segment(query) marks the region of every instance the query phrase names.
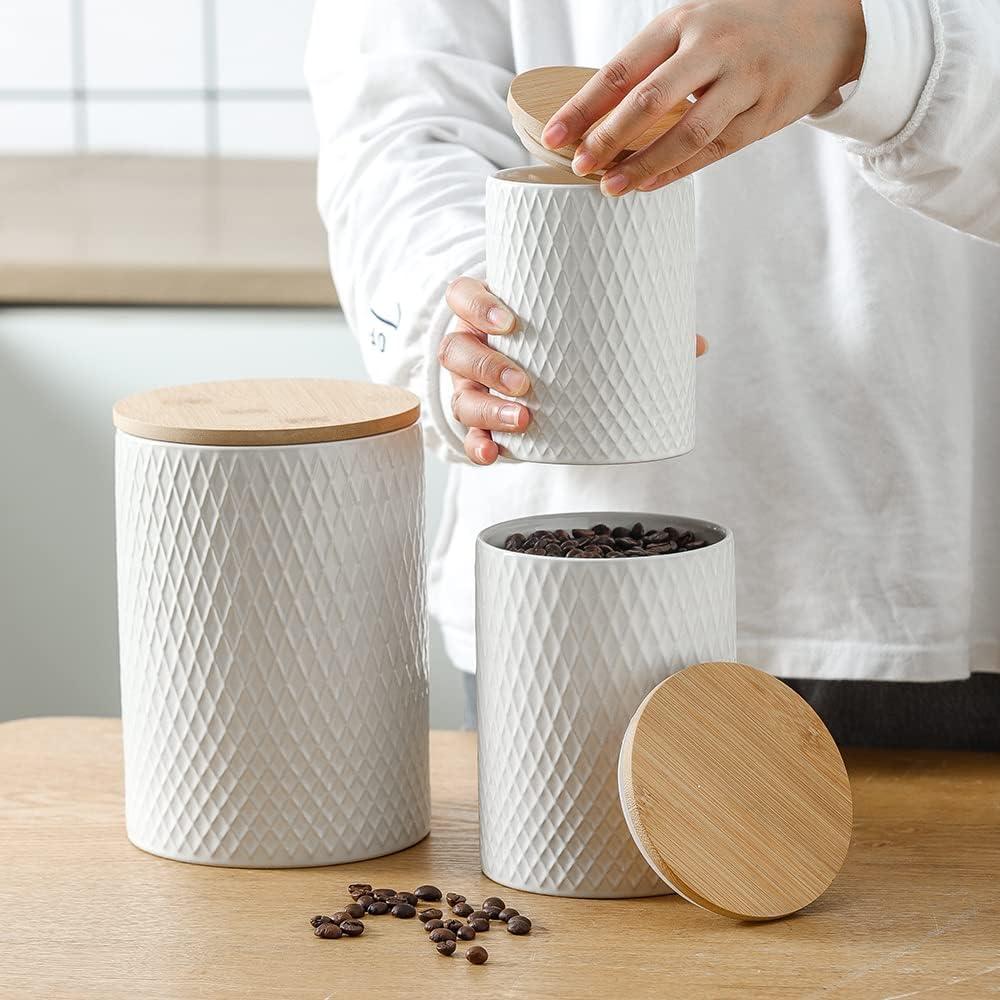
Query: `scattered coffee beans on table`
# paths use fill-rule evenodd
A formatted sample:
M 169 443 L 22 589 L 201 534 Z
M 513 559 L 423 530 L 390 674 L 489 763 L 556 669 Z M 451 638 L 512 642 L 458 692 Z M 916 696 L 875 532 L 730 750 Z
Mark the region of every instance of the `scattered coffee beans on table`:
M 395 917 L 408 920 L 416 916 L 440 955 L 450 957 L 455 953 L 458 941 L 473 941 L 479 933 L 489 932 L 493 920 L 504 922 L 509 933 L 519 936 L 531 933 L 532 921 L 494 895 L 485 899 L 479 909 L 475 909 L 462 894 L 450 892 L 444 894 L 434 885 L 422 885 L 412 892 L 400 891 L 391 888 L 373 889 L 368 883 L 352 883 L 347 888 L 353 902 L 329 916 L 318 914 L 309 919 L 316 938 L 332 940 L 361 936 L 365 931 L 365 923 L 360 919 L 363 915 L 376 916 L 390 913 Z M 489 957 L 486 949 L 476 945 L 464 953 L 466 960 L 475 966 L 485 964 Z M 417 913 L 418 903 L 439 902 L 443 897 L 456 917 L 445 920 L 439 907 L 428 907 Z M 603 529 L 607 527 L 599 524 L 592 530 Z
M 700 538 L 692 531 L 669 526 L 647 530 L 640 521 L 631 526 L 610 527 L 602 523 L 589 528 L 546 530 L 540 529 L 528 534 L 514 533 L 507 537 L 503 547 L 511 552 L 567 558 L 633 558 L 696 550 L 714 543 L 706 539 Z

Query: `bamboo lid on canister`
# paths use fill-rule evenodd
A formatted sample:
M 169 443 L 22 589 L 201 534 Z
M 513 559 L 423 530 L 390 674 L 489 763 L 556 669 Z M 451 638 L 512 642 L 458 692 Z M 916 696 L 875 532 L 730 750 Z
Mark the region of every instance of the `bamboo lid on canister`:
M 413 425 L 419 417 L 420 405 L 416 396 L 402 388 L 371 383 L 328 379 L 262 379 L 209 382 L 153 390 L 124 398 L 114 405 L 113 417 L 116 428 L 131 435 L 166 442 L 222 446 L 286 445 L 341 441 L 383 434 Z
M 511 83 L 507 100 L 515 131 L 524 146 L 532 155 L 545 162 L 569 169 L 577 146 L 573 143 L 551 151 L 541 143 L 542 132 L 552 115 L 580 90 L 598 70 L 593 68 L 573 66 L 549 66 L 536 68 L 517 75 Z M 616 159 L 620 159 L 652 142 L 676 124 L 691 105 L 683 101 L 672 108 L 634 140 Z
M 784 916 L 809 904 L 827 889 L 845 861 L 853 822 L 851 790 L 845 766 L 833 738 L 807 702 L 777 678 L 740 663 L 715 662 L 696 665 L 676 673 L 656 687 L 635 712 L 623 742 L 619 768 L 619 792 L 631 834 L 649 864 L 675 891 L 704 908 L 738 919 L 761 920 Z

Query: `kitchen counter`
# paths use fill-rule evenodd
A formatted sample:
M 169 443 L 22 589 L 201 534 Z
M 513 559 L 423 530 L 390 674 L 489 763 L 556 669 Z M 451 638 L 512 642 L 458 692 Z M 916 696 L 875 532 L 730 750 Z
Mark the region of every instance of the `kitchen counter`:
M 0 157 L 0 303 L 58 303 L 324 306 L 337 304 L 328 269 L 325 236 L 315 205 L 314 164 L 304 161 L 207 159 L 128 156 L 4 157 Z
M 980 997 L 1000 991 L 1000 756 L 982 754 L 864 751 L 846 755 L 855 795 L 855 834 L 846 867 L 827 894 L 799 915 L 771 923 L 737 923 L 699 909 L 676 896 L 626 901 L 565 900 L 500 889 L 478 871 L 474 735 L 447 731 L 432 734 L 433 835 L 412 849 L 374 861 L 322 869 L 259 871 L 200 867 L 154 858 L 128 844 L 122 818 L 120 728 L 118 720 L 58 718 L 15 721 L 0 726 L 0 997 L 278 998 L 456 996 L 501 998 L 674 997 Z M 534 919 L 532 935 L 518 939 L 496 928 L 479 936 L 491 959 L 481 968 L 437 955 L 416 922 L 372 917 L 362 938 L 325 941 L 314 938 L 308 919 L 348 902 L 345 886 L 355 880 L 409 889 L 428 881 L 478 900 L 495 893 Z

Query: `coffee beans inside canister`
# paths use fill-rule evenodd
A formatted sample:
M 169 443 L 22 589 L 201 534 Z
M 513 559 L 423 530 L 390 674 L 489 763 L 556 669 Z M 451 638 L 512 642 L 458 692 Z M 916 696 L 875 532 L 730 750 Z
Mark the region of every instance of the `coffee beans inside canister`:
M 531 919 L 519 914 L 510 918 L 507 922 L 507 929 L 509 933 L 516 935 L 525 935 L 529 933 L 532 927 Z
M 414 890 L 414 894 L 418 900 L 426 902 L 436 902 L 441 900 L 442 896 L 440 889 L 432 885 L 423 885 Z
M 488 959 L 488 953 L 485 948 L 478 946 L 474 946 L 465 952 L 465 958 L 472 964 L 477 965 L 481 965 L 486 963 Z
M 463 901 L 457 903 L 452 906 L 453 913 L 460 917 L 468 917 L 474 912 L 474 908 L 467 902 Z
M 443 940 L 436 943 L 436 949 L 440 955 L 448 957 L 453 955 L 456 949 L 456 942 L 453 940 Z
M 447 940 L 451 941 L 455 941 L 457 937 L 456 933 L 448 928 L 442 927 L 431 931 L 430 936 L 430 940 L 435 943 Z
M 342 927 L 330 922 L 324 922 L 316 926 L 314 933 L 317 937 L 325 939 L 339 939 L 344 932 Z
M 566 558 L 632 558 L 692 551 L 713 544 L 717 539 L 699 537 L 695 532 L 670 525 L 647 529 L 640 521 L 630 527 L 622 526 L 610 527 L 602 522 L 589 528 L 559 529 L 555 530 L 539 529 L 527 535 L 518 532 L 507 536 L 503 546 L 506 550 L 518 553 Z
M 362 935 L 365 929 L 364 923 L 359 920 L 350 919 L 343 921 L 340 925 L 340 930 L 346 935 L 350 937 L 356 937 Z

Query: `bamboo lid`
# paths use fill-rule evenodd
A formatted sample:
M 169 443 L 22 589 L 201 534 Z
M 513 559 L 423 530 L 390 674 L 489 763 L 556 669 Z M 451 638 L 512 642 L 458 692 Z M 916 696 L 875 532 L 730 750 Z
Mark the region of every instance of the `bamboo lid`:
M 576 147 L 574 143 L 550 151 L 541 143 L 541 135 L 550 118 L 564 104 L 598 71 L 593 68 L 569 66 L 552 66 L 533 69 L 515 76 L 510 86 L 507 102 L 516 133 L 529 152 L 546 162 L 569 169 Z M 650 143 L 676 124 L 691 105 L 685 101 L 675 106 L 633 141 L 616 159 L 622 158 Z
M 130 396 L 114 404 L 113 416 L 115 427 L 128 434 L 160 441 L 202 445 L 233 446 L 281 445 L 341 441 L 382 434 L 409 426 L 418 420 L 420 405 L 416 395 L 397 387 L 371 383 L 326 379 L 265 379 L 210 382 L 159 389 Z
M 808 905 L 827 889 L 844 863 L 850 841 L 853 817 L 850 785 L 844 764 L 833 738 L 808 703 L 778 679 L 741 663 L 703 663 L 680 671 L 657 686 L 639 707 L 625 733 L 619 767 L 619 791 L 631 834 L 651 867 L 677 892 L 702 907 L 733 918 L 755 920 L 778 918 Z

